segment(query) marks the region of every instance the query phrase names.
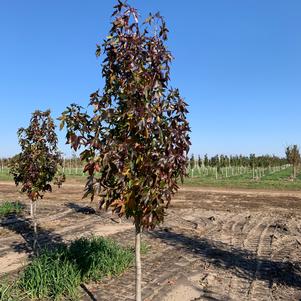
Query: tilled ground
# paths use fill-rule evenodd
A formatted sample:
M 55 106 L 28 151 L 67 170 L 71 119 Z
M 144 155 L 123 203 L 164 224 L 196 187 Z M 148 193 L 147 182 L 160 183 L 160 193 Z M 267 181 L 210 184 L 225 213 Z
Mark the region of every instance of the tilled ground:
M 178 193 L 169 210 L 164 225 L 155 231 L 144 233 L 143 239 L 152 247 L 143 258 L 143 292 L 144 300 L 152 301 L 229 300 L 301 300 L 301 199 L 298 193 L 282 193 L 247 191 L 209 191 L 193 188 L 185 188 Z M 40 202 L 38 212 L 40 219 L 40 245 L 64 241 L 69 241 L 79 236 L 92 234 L 109 235 L 124 245 L 133 245 L 134 237 L 131 223 L 124 221 L 118 225 L 109 213 L 97 212 L 91 204 L 87 205 L 80 200 L 82 187 L 78 185 L 67 185 L 62 190 L 54 192 L 51 197 Z M 12 272 L 20 268 L 31 253 L 32 236 L 29 221 L 19 218 L 19 220 L 6 220 L 0 228 L 0 273 Z M 134 300 L 134 267 L 120 277 L 105 280 L 97 284 L 91 284 L 84 286 L 81 300 Z M 0 183 L 0 199 L 16 199 L 20 197 L 12 185 Z

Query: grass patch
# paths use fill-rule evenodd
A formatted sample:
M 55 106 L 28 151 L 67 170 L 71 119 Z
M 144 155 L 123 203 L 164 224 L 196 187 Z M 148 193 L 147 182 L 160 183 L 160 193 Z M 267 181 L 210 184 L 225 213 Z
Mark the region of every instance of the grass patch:
M 112 240 L 101 237 L 93 237 L 89 239 L 82 238 L 71 243 L 69 250 L 71 259 L 75 261 L 81 273 L 82 280 L 85 281 L 90 280 L 97 281 L 107 276 L 119 276 L 124 270 L 130 266 L 134 258 L 133 253 L 130 249 L 122 247 Z
M 150 251 L 151 247 L 150 245 L 143 241 L 141 241 L 140 249 L 141 255 L 145 255 Z
M 74 263 L 68 259 L 68 250 L 66 246 L 52 251 L 43 251 L 40 256 L 36 257 L 25 269 L 21 275 L 19 285 L 22 291 L 26 292 L 31 299 L 39 298 L 47 298 L 53 300 L 59 300 L 66 296 L 70 300 L 78 300 L 78 288 L 81 282 L 80 272 L 79 271 Z
M 204 176 L 185 178 L 184 182 L 184 186 L 214 187 L 227 188 L 241 188 L 260 189 L 283 190 L 301 190 L 301 172 L 293 182 L 290 178 L 292 171 L 291 167 L 286 169 L 276 172 L 268 174 L 264 176 L 257 180 L 253 180 L 251 173 L 240 175 L 233 176 L 226 178 L 222 178 L 216 179 L 212 176 Z
M 184 186 L 206 187 L 231 188 L 236 188 L 259 189 L 282 190 L 282 191 L 289 190 L 301 190 L 301 172 L 299 172 L 295 181 L 291 181 L 292 167 L 287 168 L 271 173 L 267 173 L 259 179 L 255 180 L 253 178 L 252 170 L 245 174 L 229 176 L 228 178 L 220 178 L 220 173 L 218 179 L 215 178 L 215 175 L 203 175 L 191 177 L 184 178 Z M 67 181 L 79 183 L 85 183 L 85 177 L 79 175 L 77 176 L 66 174 Z
M 32 299 L 61 300 L 79 300 L 79 294 L 78 287 L 82 282 L 97 281 L 109 276 L 118 276 L 123 272 L 132 264 L 134 256 L 133 252 L 128 248 L 124 248 L 120 246 L 112 240 L 101 237 L 92 237 L 90 238 L 81 238 L 72 242 L 70 246 L 61 246 L 51 251 L 45 250 L 28 265 L 21 274 L 18 284 L 19 289 Z
M 6 217 L 12 214 L 16 214 L 17 215 L 21 213 L 23 209 L 23 205 L 21 203 L 17 202 L 12 202 L 6 201 L 0 205 L 0 217 Z
M 3 173 L 0 173 L 0 181 L 12 181 L 13 179 L 13 177 L 11 175 Z
M 142 240 L 140 244 L 140 253 L 142 256 L 147 254 L 151 249 L 151 245 L 147 244 L 146 242 Z M 135 254 L 135 245 L 129 245 L 128 248 L 130 248 L 133 254 Z
M 11 174 L 10 176 L 9 170 L 10 169 L 6 167 L 6 168 L 1 169 L 0 174 L 0 181 L 6 181 L 13 180 L 13 178 Z
M 12 297 L 12 285 L 7 282 L 4 282 L 0 284 L 0 301 L 9 301 L 13 300 Z
M 1 284 L 0 282 L 0 301 L 20 301 L 25 300 L 25 295 L 23 294 L 22 293 L 18 287 L 17 283 L 16 283 L 12 281 L 3 280 Z

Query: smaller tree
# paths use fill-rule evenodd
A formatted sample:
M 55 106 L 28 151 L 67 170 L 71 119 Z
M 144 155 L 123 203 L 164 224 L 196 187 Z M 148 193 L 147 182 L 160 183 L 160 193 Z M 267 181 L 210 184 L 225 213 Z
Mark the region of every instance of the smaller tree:
M 198 167 L 202 167 L 203 165 L 202 159 L 201 159 L 200 155 L 198 155 L 198 159 L 197 163 Z
M 255 168 L 256 162 L 256 155 L 252 153 L 252 154 L 249 155 L 249 164 L 251 168 Z
M 192 154 L 189 162 L 190 168 L 191 169 L 193 169 L 196 165 L 196 161 L 194 155 L 195 154 Z
M 219 158 L 220 167 L 225 167 L 226 166 L 225 157 L 222 153 Z
M 50 111 L 48 110 L 44 112 L 36 110 L 33 114 L 28 128 L 20 128 L 18 131 L 19 143 L 21 148 L 21 152 L 13 158 L 10 163 L 10 172 L 13 176 L 16 185 L 21 184 L 21 192 L 27 194 L 31 202 L 31 215 L 34 231 L 34 240 L 33 249 L 36 254 L 37 234 L 36 209 L 36 201 L 43 198 L 44 193 L 48 191 L 52 191 L 51 183 L 54 179 L 59 186 L 65 181 L 64 175 L 58 173 L 58 168 L 62 161 L 61 155 L 57 147 L 57 136 L 55 132 L 55 125 L 50 115 Z
M 292 164 L 293 168 L 293 179 L 295 179 L 297 175 L 297 170 L 301 160 L 300 155 L 299 149 L 297 145 L 291 145 L 293 146 L 288 146 L 286 149 L 286 154 L 287 160 L 289 164 Z

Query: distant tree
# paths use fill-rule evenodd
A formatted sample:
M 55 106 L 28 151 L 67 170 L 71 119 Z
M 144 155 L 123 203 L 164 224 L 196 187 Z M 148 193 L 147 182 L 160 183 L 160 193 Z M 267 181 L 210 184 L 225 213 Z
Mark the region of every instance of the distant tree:
M 300 155 L 299 149 L 297 145 L 291 145 L 293 146 L 288 146 L 286 149 L 286 155 L 288 163 L 293 165 L 293 175 L 292 175 L 294 179 L 296 178 L 297 174 L 297 170 L 301 160 Z
M 194 154 L 192 154 L 190 159 L 189 162 L 190 168 L 193 169 L 194 168 L 196 164 L 195 163 L 195 159 Z
M 231 166 L 238 166 L 238 157 L 239 156 L 235 155 L 231 157 L 233 158 L 232 159 Z
M 198 159 L 197 164 L 199 167 L 202 167 L 202 160 L 200 156 L 201 155 L 198 155 Z
M 226 154 L 225 157 L 225 166 L 230 166 L 230 159 Z
M 254 154 L 250 154 L 249 157 L 250 166 L 251 168 L 255 168 L 256 164 L 256 155 Z
M 225 157 L 222 153 L 219 158 L 219 163 L 220 167 L 225 167 L 226 165 Z
M 255 156 L 255 154 L 250 154 L 249 156 L 237 155 L 231 155 L 229 156 L 221 154 L 221 155 L 212 156 L 209 160 L 207 155 L 204 156 L 204 166 L 217 167 L 219 166 L 222 167 L 230 166 L 235 167 L 248 167 L 246 166 L 255 167 L 263 167 L 278 166 L 282 165 L 287 164 L 287 158 L 278 157 L 274 155 L 267 155 Z
M 218 167 L 219 165 L 219 155 L 214 155 L 216 156 L 211 157 L 210 162 L 210 166 L 214 167 Z
M 40 111 L 35 111 L 32 115 L 28 128 L 20 128 L 18 131 L 19 143 L 21 148 L 21 152 L 10 160 L 10 172 L 13 176 L 16 185 L 21 185 L 21 192 L 26 193 L 31 202 L 31 214 L 33 225 L 35 238 L 33 248 L 36 253 L 37 235 L 36 208 L 36 203 L 38 199 L 42 199 L 45 192 L 52 191 L 51 183 L 54 179 L 59 186 L 64 180 L 64 176 L 55 178 L 57 174 L 59 165 L 61 164 L 61 155 L 57 147 L 57 137 L 55 131 L 55 126 L 53 120 L 50 115 L 50 110 L 44 112 Z
M 140 27 L 138 23 L 138 12 L 128 5 L 119 1 L 115 8 L 111 31 L 102 45 L 105 56 L 102 68 L 105 84 L 102 95 L 97 91 L 90 96 L 90 104 L 94 109 L 93 114 L 83 112 L 81 107 L 73 104 L 60 117 L 62 127 L 67 126 L 67 141 L 75 151 L 81 146 L 85 148 L 80 155 L 82 160 L 87 162 L 84 169 L 89 174 L 84 195 L 100 199 L 100 207 L 110 208 L 120 216 L 133 217 L 135 226 L 136 264 L 136 300 L 141 300 L 141 276 L 140 241 L 142 228 L 153 228 L 164 219 L 166 209 L 173 195 L 178 189 L 178 181 L 185 176 L 188 163 L 187 155 L 190 143 L 189 136 L 189 127 L 186 117 L 186 104 L 177 90 L 168 88 L 170 65 L 172 57 L 165 44 L 168 32 L 164 20 L 159 13 L 149 16 Z M 97 47 L 97 55 L 101 54 L 100 46 Z

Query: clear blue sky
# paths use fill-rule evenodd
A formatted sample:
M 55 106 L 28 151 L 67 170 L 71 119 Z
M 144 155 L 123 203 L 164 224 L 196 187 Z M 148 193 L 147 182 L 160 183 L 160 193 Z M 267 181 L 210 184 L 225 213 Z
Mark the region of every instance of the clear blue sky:
M 294 143 L 300 144 L 301 126 L 300 118 L 301 102 L 301 0 L 188 0 L 184 1 L 174 0 L 132 0 L 128 2 L 138 8 L 144 18 L 149 11 L 155 12 L 159 10 L 165 17 L 170 30 L 169 47 L 175 58 L 172 67 L 172 86 L 178 87 L 190 106 L 189 120 L 191 124 L 192 152 L 196 154 L 237 153 L 248 154 L 252 152 L 282 154 L 285 146 Z M 103 86 L 103 81 L 100 74 L 100 60 L 95 59 L 95 44 L 101 41 L 107 34 L 114 0 L 91 0 L 87 1 L 71 0 L 54 0 L 50 1 L 30 0 L 1 0 L 0 5 L 0 35 L 1 39 L 0 56 L 0 156 L 14 155 L 18 150 L 16 132 L 19 127 L 28 125 L 30 113 L 36 109 L 51 109 L 56 118 L 68 104 L 75 102 L 85 105 L 88 101 L 90 93 Z M 69 147 L 64 145 L 64 134 L 60 133 L 60 146 L 66 154 L 71 154 Z

